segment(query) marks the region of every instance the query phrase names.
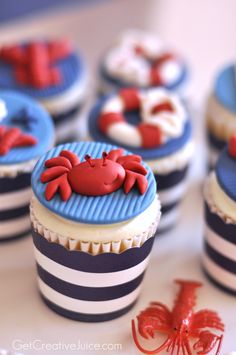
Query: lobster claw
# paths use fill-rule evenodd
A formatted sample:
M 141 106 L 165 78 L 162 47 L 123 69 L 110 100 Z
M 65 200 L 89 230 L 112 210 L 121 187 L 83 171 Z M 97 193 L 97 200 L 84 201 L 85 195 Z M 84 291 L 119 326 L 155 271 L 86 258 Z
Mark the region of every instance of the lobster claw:
M 199 340 L 194 344 L 193 348 L 198 351 L 197 354 L 200 355 L 204 355 L 209 353 L 216 345 L 219 341 L 221 344 L 221 337 L 214 334 L 209 331 L 201 331 L 199 335 Z

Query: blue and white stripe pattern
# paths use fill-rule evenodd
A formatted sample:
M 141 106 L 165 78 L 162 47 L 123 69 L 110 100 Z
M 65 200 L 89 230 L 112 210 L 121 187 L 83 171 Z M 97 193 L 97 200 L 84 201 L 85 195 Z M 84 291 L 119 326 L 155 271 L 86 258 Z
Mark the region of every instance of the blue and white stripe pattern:
M 81 321 L 92 322 L 98 322 L 113 319 L 122 315 L 128 311 L 134 304 L 138 297 L 142 280 L 148 263 L 150 252 L 152 248 L 154 238 L 150 238 L 140 247 L 131 248 L 119 254 L 111 253 L 103 253 L 98 255 L 94 255 L 80 251 L 71 251 L 59 244 L 50 242 L 34 230 L 32 230 L 37 268 L 40 293 L 48 306 L 58 313 L 66 317 Z
M 218 286 L 229 293 L 236 295 L 236 224 L 225 223 L 223 219 L 215 213 L 211 211 L 207 203 L 205 203 L 205 238 L 204 249 L 203 264 L 204 270 L 209 278 Z
M 185 166 L 183 169 L 174 171 L 170 173 L 165 175 L 155 174 L 155 176 L 157 183 L 157 188 L 162 207 L 161 209 L 162 215 L 159 228 L 158 229 L 158 233 L 163 232 L 173 227 L 177 221 L 179 216 L 179 205 L 182 199 L 186 189 L 186 177 L 188 169 L 188 166 Z
M 29 202 L 31 195 L 31 191 L 30 182 L 31 174 L 29 173 L 18 174 L 16 177 L 4 177 L 0 178 L 0 241 L 7 240 L 27 235 L 30 231 L 29 208 Z

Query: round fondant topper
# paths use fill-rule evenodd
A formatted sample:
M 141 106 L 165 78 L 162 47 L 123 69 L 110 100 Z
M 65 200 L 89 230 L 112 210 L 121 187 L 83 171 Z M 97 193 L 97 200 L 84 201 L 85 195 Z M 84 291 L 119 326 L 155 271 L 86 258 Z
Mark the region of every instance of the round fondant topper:
M 0 121 L 4 118 L 5 118 L 7 114 L 7 110 L 4 100 L 0 100 Z
M 90 142 L 82 142 L 78 143 L 70 143 L 56 147 L 48 152 L 40 159 L 35 168 L 32 175 L 32 186 L 34 193 L 39 201 L 43 205 L 48 209 L 64 218 L 78 222 L 85 223 L 99 224 L 116 223 L 129 219 L 139 214 L 146 209 L 153 201 L 156 195 L 156 184 L 155 179 L 151 170 L 147 165 L 141 163 L 141 158 L 133 155 L 114 146 L 102 143 Z
M 0 165 L 17 164 L 36 159 L 42 154 L 53 144 L 54 138 L 54 129 L 52 121 L 48 113 L 39 105 L 35 101 L 28 97 L 15 92 L 5 91 L 0 91 L 0 99 L 4 104 L 6 108 L 6 116 L 1 120 L 0 127 Z
M 131 30 L 124 33 L 108 53 L 105 59 L 105 69 L 110 76 L 131 85 L 136 85 L 141 87 L 158 86 L 170 86 L 176 83 L 182 75 L 183 69 L 183 65 L 178 57 L 172 53 L 166 51 L 163 45 L 157 37 L 148 32 L 137 30 Z
M 183 134 L 184 126 L 187 117 L 185 109 L 177 97 L 163 89 L 151 89 L 144 91 L 132 88 L 120 90 L 117 95 L 109 98 L 105 103 L 98 118 L 98 125 L 101 132 L 118 143 L 124 145 L 129 145 L 132 147 L 149 148 L 148 149 L 157 147 L 171 139 L 181 136 Z M 137 125 L 133 125 L 127 121 L 123 112 L 140 111 L 141 122 Z
M 236 136 L 233 136 L 228 146 L 224 148 L 220 155 L 216 165 L 216 172 L 217 180 L 219 184 L 227 196 L 233 200 L 236 201 L 236 159 L 235 151 L 236 153 L 235 147 L 236 139 L 235 141 Z
M 216 79 L 214 90 L 214 94 L 219 102 L 227 109 L 232 112 L 236 114 L 236 66 L 235 64 L 231 64 L 224 68 L 218 75 Z

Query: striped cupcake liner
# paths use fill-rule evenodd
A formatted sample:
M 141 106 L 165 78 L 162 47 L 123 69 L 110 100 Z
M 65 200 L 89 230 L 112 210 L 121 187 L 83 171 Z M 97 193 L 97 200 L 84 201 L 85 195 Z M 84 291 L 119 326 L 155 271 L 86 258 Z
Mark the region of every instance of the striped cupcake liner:
M 126 313 L 135 303 L 139 295 L 142 281 L 149 261 L 149 257 L 152 247 L 154 239 L 151 234 L 141 246 L 131 246 L 124 251 L 119 253 L 113 252 L 105 252 L 94 255 L 86 251 L 69 249 L 62 244 L 54 242 L 38 232 L 38 228 L 34 229 L 34 221 L 33 223 L 32 233 L 37 266 L 39 290 L 46 304 L 53 310 L 63 316 L 76 320 L 88 322 L 98 322 L 110 320 L 118 317 Z M 153 236 L 155 232 L 155 227 L 150 227 Z
M 216 210 L 216 207 L 212 203 L 211 198 L 207 195 L 207 201 L 205 201 L 205 230 L 204 234 L 205 238 L 204 243 L 204 251 L 202 261 L 204 270 L 209 279 L 216 285 L 225 291 L 230 293 L 236 296 L 236 224 L 234 223 L 220 212 Z
M 170 173 L 165 175 L 155 174 L 155 176 L 157 183 L 157 188 L 162 207 L 161 208 L 162 215 L 159 228 L 158 229 L 158 233 L 162 233 L 174 227 L 177 222 L 179 218 L 180 211 L 179 206 L 186 190 L 186 178 L 189 166 L 187 164 L 183 169 L 174 171 Z
M 18 175 L 15 177 L 1 177 L 0 180 L 0 242 L 25 236 L 29 234 L 30 230 L 29 203 L 31 196 L 31 189 L 30 185 L 31 173 L 23 173 Z

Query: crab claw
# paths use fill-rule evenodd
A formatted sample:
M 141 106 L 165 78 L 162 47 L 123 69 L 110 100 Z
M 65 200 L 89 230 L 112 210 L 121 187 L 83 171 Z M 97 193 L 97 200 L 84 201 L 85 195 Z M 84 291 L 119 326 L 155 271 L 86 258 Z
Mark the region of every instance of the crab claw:
M 129 193 L 136 183 L 140 193 L 143 194 L 144 194 L 147 188 L 148 184 L 146 177 L 138 173 L 128 170 L 126 170 L 126 177 L 124 185 L 124 191 L 127 195 Z
M 194 350 L 198 350 L 197 354 L 200 355 L 204 355 L 209 353 L 216 345 L 218 341 L 221 341 L 221 337 L 218 336 L 208 331 L 201 331 L 199 335 L 199 340 L 193 345 Z

